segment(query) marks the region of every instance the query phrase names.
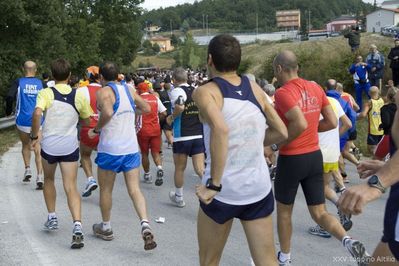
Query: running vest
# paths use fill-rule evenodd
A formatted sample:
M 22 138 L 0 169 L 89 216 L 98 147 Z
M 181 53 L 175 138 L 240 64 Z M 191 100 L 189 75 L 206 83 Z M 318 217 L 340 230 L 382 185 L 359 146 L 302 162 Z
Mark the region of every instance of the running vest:
M 98 119 L 97 103 L 96 98 L 96 92 L 102 87 L 101 85 L 96 83 L 93 83 L 83 87 L 77 89 L 81 90 L 86 97 L 89 101 L 92 111 L 93 109 L 93 113 L 90 117 L 90 123 L 91 124 L 87 125 L 83 122 L 82 127 L 93 128 L 97 125 Z
M 60 156 L 68 155 L 74 152 L 79 146 L 77 136 L 77 124 L 79 120 L 79 113 L 75 105 L 76 90 L 72 89 L 69 94 L 62 94 L 55 88 L 51 86 L 54 96 L 54 100 L 50 108 L 46 110 L 44 115 L 45 119 L 43 125 L 43 138 L 41 143 L 43 151 L 49 155 Z
M 228 126 L 229 130 L 228 141 L 228 151 L 226 163 L 223 175 L 221 181 L 223 187 L 222 191 L 215 196 L 216 199 L 227 204 L 238 205 L 244 205 L 253 203 L 259 201 L 268 195 L 271 190 L 271 183 L 268 168 L 264 156 L 263 143 L 267 126 L 266 119 L 261 107 L 254 96 L 248 77 L 242 76 L 240 86 L 235 86 L 221 78 L 214 78 L 212 81 L 218 85 L 224 99 L 222 111 L 225 122 Z M 204 122 L 204 141 L 206 152 L 206 167 L 203 179 L 204 184 L 210 176 L 211 165 L 210 146 L 210 137 L 211 131 L 209 125 Z
M 163 90 L 162 90 L 157 91 L 158 95 L 159 93 L 160 99 L 163 104 L 167 110 L 167 115 L 170 115 L 171 113 L 171 102 L 168 93 L 164 88 Z
M 36 99 L 39 91 L 43 89 L 43 85 L 42 81 L 34 77 L 23 77 L 18 80 L 18 89 L 16 109 L 16 124 L 20 126 L 31 127 L 32 125 L 32 117 L 36 104 Z
M 116 102 L 113 107 L 114 113 L 111 119 L 101 130 L 98 148 L 98 153 L 106 153 L 112 155 L 124 155 L 133 154 L 139 152 L 135 128 L 135 104 L 129 90 L 125 84 L 124 86 L 111 82 L 106 85 L 111 87 L 115 95 Z
M 342 92 L 341 97 L 347 102 L 348 102 L 352 109 L 353 109 L 353 103 L 352 103 L 350 94 L 346 93 L 347 92 Z
M 184 104 L 185 108 L 181 115 L 176 118 L 173 123 L 173 130 L 174 142 L 187 140 L 191 139 L 195 139 L 202 138 L 203 132 L 203 128 L 202 124 L 199 119 L 199 112 L 198 108 L 192 98 L 192 93 L 194 88 L 190 86 L 178 86 L 185 91 L 187 98 Z
M 138 135 L 151 137 L 149 136 L 157 136 L 161 135 L 161 131 L 159 122 L 158 111 L 158 100 L 156 96 L 152 94 L 146 93 L 140 95 L 141 98 L 150 105 L 151 109 L 150 113 L 144 114 L 141 115 L 141 128 L 139 132 L 138 131 Z
M 383 130 L 379 130 L 379 126 L 381 123 L 381 117 L 380 112 L 381 108 L 384 104 L 383 98 L 379 98 L 378 100 L 371 99 L 371 108 L 368 113 L 369 123 L 369 133 L 373 135 L 383 135 Z

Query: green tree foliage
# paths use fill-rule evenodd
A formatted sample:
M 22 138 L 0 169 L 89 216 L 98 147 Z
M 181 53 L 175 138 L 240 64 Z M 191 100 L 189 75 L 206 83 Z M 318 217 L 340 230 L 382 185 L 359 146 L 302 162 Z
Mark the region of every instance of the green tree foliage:
M 343 14 L 366 14 L 372 10 L 373 6 L 362 2 L 362 0 L 336 0 L 332 1 L 328 0 L 203 0 L 192 4 L 185 4 L 174 7 L 163 8 L 145 13 L 142 18 L 142 25 L 145 25 L 145 21 L 150 21 L 154 24 L 161 26 L 162 30 L 167 31 L 170 29 L 170 21 L 173 21 L 173 29 L 183 28 L 183 22 L 187 21 L 190 27 L 199 29 L 203 27 L 203 23 L 208 16 L 209 28 L 216 28 L 225 31 L 231 32 L 235 31 L 240 32 L 249 31 L 253 32 L 256 27 L 256 14 L 258 14 L 258 25 L 260 31 L 269 31 L 276 30 L 276 24 L 275 15 L 277 10 L 296 9 L 300 9 L 302 16 L 302 22 L 306 21 L 307 17 L 307 11 L 310 10 L 311 14 L 311 23 L 313 28 L 321 28 L 330 20 L 338 17 Z
M 71 63 L 74 74 L 82 74 L 87 66 L 99 63 L 104 60 L 114 61 L 121 65 L 130 65 L 140 44 L 141 35 L 138 20 L 141 10 L 138 6 L 143 0 L 43 0 L 39 1 L 23 0 L 15 0 L 11 1 L 0 1 L 0 95 L 5 95 L 12 80 L 22 75 L 22 63 L 29 59 L 37 62 L 39 68 L 38 74 L 49 70 L 49 63 L 53 60 L 60 57 L 68 59 Z
M 175 61 L 175 66 L 178 67 L 180 66 L 185 67 L 189 67 L 193 69 L 204 66 L 206 62 L 205 63 L 206 57 L 206 51 L 205 47 L 200 46 L 194 41 L 193 36 L 189 33 L 187 33 L 184 41 L 181 45 L 179 50 L 176 53 L 174 57 Z

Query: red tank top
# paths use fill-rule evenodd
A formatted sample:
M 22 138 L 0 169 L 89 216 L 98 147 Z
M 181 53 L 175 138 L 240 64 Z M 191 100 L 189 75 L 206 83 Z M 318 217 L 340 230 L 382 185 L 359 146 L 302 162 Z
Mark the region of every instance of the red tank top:
M 158 100 L 156 96 L 152 94 L 148 94 L 146 93 L 140 95 L 143 99 L 145 101 L 150 105 L 151 109 L 150 113 L 144 114 L 142 115 L 141 122 L 141 128 L 139 132 L 138 133 L 139 135 L 148 136 L 157 136 L 161 134 L 160 123 L 159 125 L 158 108 Z
M 90 99 L 90 105 L 94 113 L 90 117 L 90 122 L 89 126 L 82 126 L 85 127 L 93 128 L 97 125 L 98 119 L 97 103 L 96 98 L 96 93 L 101 87 L 101 85 L 95 84 L 90 84 L 87 86 Z
M 342 99 L 343 99 L 349 103 L 351 107 L 352 108 L 353 108 L 353 104 L 351 100 L 350 94 L 349 94 L 345 92 L 344 91 L 341 95 Z

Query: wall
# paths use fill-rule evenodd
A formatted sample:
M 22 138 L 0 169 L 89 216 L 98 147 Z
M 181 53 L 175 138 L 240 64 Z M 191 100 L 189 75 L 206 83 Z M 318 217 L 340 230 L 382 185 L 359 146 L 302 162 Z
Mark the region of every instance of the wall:
M 367 32 L 381 32 L 382 27 L 395 24 L 394 14 L 396 14 L 392 11 L 384 10 L 378 10 L 374 12 L 367 15 Z

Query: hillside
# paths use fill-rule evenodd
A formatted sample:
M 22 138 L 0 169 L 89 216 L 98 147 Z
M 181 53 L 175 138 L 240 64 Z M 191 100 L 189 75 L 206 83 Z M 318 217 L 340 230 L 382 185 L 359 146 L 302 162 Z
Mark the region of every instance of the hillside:
M 309 9 L 311 13 L 311 22 L 312 28 L 323 28 L 326 22 L 343 14 L 351 14 L 359 16 L 369 13 L 373 6 L 362 2 L 362 0 L 336 0 L 332 1 L 328 0 L 203 0 L 192 4 L 178 5 L 174 7 L 162 8 L 144 13 L 141 19 L 142 25 L 151 24 L 155 24 L 161 27 L 163 31 L 170 31 L 172 29 L 186 28 L 197 29 L 203 28 L 203 23 L 207 16 L 209 23 L 209 28 L 213 28 L 228 32 L 235 32 L 254 31 L 256 27 L 256 14 L 258 14 L 258 26 L 260 32 L 267 32 L 276 30 L 275 14 L 277 10 L 296 9 L 300 9 L 302 16 L 302 27 L 307 28 L 308 13 Z

